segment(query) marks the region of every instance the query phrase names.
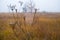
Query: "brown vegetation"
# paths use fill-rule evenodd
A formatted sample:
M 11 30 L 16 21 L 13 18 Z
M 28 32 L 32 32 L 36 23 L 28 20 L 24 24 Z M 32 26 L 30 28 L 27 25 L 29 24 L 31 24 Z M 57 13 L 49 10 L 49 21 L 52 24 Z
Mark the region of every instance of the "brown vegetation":
M 34 15 L 34 13 L 33 14 L 31 14 L 30 13 L 28 14 L 28 13 L 23 14 L 23 13 L 18 13 L 16 14 L 16 13 L 14 13 L 14 17 L 12 13 L 10 13 L 8 14 L 8 13 L 5 13 L 6 14 L 2 13 L 0 14 L 0 40 L 60 40 L 60 14 L 59 13 L 37 13 Z M 17 15 L 18 14 L 18 15 Z

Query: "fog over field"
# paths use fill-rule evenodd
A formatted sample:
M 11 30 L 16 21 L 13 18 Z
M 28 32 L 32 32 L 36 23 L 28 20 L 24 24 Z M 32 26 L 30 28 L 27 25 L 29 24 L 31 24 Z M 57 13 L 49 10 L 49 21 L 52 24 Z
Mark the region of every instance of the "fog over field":
M 0 0 L 0 40 L 60 40 L 60 6 L 59 3 L 60 5 L 60 0 Z
M 60 7 L 59 3 L 60 5 L 60 0 L 34 0 L 32 1 L 36 4 L 36 8 L 41 9 L 38 11 L 42 11 L 53 12 L 60 12 Z M 19 10 L 17 11 L 22 11 L 22 6 L 21 8 L 18 2 L 18 1 L 22 1 L 24 4 L 30 0 L 0 0 L 0 12 L 9 12 L 9 10 L 7 6 L 8 5 L 10 4 L 15 5 L 16 3 L 17 6 L 15 7 Z

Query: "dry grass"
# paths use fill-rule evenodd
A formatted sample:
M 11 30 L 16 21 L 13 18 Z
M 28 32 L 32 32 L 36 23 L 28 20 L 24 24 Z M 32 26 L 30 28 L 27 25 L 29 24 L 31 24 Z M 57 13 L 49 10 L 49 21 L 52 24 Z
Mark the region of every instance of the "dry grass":
M 51 13 L 51 14 L 44 13 L 46 14 L 42 13 L 37 13 L 35 16 L 35 18 L 34 16 L 34 14 L 18 14 L 18 18 L 16 14 L 15 14 L 14 18 L 12 14 L 3 14 L 5 15 L 0 14 L 1 15 L 0 18 L 0 40 L 60 40 L 60 14 L 59 13 L 55 14 Z M 33 16 L 34 18 L 34 20 L 33 21 Z M 9 15 L 9 16 L 8 17 L 8 15 Z M 28 16 L 27 17 L 27 15 L 28 15 Z M 14 24 L 11 24 L 12 23 Z

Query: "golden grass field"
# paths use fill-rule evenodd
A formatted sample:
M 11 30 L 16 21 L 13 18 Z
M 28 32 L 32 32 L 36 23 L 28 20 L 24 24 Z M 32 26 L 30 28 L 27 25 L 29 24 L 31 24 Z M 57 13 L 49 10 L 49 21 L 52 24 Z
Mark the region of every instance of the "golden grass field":
M 60 13 L 53 13 L 51 12 L 47 13 L 49 12 L 43 13 L 44 12 L 40 13 L 36 13 L 34 17 L 34 13 L 0 13 L 0 40 L 60 40 Z

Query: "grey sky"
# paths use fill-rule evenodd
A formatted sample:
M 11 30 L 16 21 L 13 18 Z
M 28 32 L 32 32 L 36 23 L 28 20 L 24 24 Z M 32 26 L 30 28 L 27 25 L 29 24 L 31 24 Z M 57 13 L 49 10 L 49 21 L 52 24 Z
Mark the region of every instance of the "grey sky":
M 60 12 L 60 0 L 34 0 L 32 1 L 36 4 L 36 8 L 41 9 L 38 11 L 42 11 L 53 12 Z M 11 4 L 14 5 L 16 4 L 17 6 L 15 7 L 19 10 L 17 11 L 22 10 L 20 7 L 20 6 L 18 2 L 19 0 L 0 0 L 0 12 L 9 12 L 7 5 Z M 19 1 L 23 1 L 25 3 L 29 1 L 30 0 L 21 0 Z

